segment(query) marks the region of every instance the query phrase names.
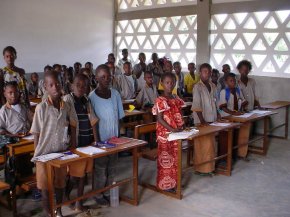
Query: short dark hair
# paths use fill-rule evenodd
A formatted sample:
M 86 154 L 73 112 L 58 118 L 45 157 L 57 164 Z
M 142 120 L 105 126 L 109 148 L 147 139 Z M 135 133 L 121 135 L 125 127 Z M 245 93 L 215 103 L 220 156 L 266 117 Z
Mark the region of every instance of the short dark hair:
M 124 49 L 122 49 L 122 54 L 124 52 L 128 52 L 128 49 L 126 48 Z
M 243 60 L 239 62 L 237 66 L 238 71 L 240 68 L 241 70 L 242 65 L 243 66 L 249 67 L 248 68 L 250 72 L 252 69 L 252 65 L 250 61 L 246 60 Z
M 48 78 L 52 78 L 60 82 L 59 79 L 59 73 L 56 71 L 48 71 L 48 72 L 44 74 L 44 81 Z
M 44 71 L 48 70 L 51 71 L 53 69 L 50 65 L 46 65 L 44 68 Z
M 214 68 L 213 70 L 212 68 L 212 74 L 216 73 L 214 74 L 220 74 L 219 70 Z
M 5 52 L 10 52 L 13 53 L 16 57 L 17 55 L 16 49 L 12 46 L 8 46 L 3 49 L 3 54 L 4 56 Z
M 150 71 L 145 71 L 144 74 L 144 76 L 148 74 L 148 75 L 152 75 L 153 73 Z
M 10 82 L 5 82 L 4 85 L 4 90 L 8 87 L 13 87 L 17 89 L 18 89 L 18 83 L 15 81 L 8 81 Z
M 236 74 L 235 74 L 231 72 L 226 75 L 225 76 L 225 80 L 226 80 L 231 77 L 232 78 L 236 79 L 234 78 L 236 78 Z
M 189 65 L 187 66 L 192 65 L 196 66 L 195 63 L 192 62 L 187 64 Z
M 109 55 L 108 53 L 108 57 L 111 56 L 115 57 L 114 53 L 110 53 Z
M 174 74 L 171 72 L 165 72 L 167 73 L 163 73 L 161 77 L 161 82 L 167 77 L 172 78 L 176 83 L 176 78 L 175 74 Z
M 74 78 L 73 80 L 74 82 L 78 79 L 84 81 L 85 82 L 89 82 L 89 78 L 85 75 L 81 73 L 78 73 Z
M 110 69 L 106 64 L 103 64 L 99 65 L 96 69 L 96 75 L 102 70 L 108 72 L 106 73 L 110 73 Z
M 85 65 L 88 64 L 93 65 L 92 62 L 86 62 Z
M 182 64 L 178 61 L 177 61 L 173 63 L 173 67 L 178 66 L 176 65 L 180 65 Z
M 211 71 L 212 69 L 211 65 L 207 63 L 204 63 L 200 65 L 199 70 L 200 71 L 205 68 L 206 68 Z
M 74 64 L 75 65 L 73 66 L 78 65 L 82 66 L 83 65 L 79 62 L 75 62 Z
M 61 69 L 61 65 L 59 64 L 54 64 L 53 67 L 54 70 L 56 67 L 60 67 Z
M 131 65 L 131 63 L 127 61 L 127 62 L 124 63 L 123 66 L 126 65 L 132 66 Z
M 31 72 L 31 77 L 34 75 L 38 76 L 39 75 L 35 72 L 33 72 L 32 74 Z

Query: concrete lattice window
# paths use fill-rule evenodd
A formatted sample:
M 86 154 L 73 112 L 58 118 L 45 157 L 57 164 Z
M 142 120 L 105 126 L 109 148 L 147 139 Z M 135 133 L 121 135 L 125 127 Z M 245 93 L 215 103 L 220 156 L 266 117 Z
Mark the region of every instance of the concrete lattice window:
M 185 68 L 189 62 L 196 62 L 196 29 L 197 31 L 196 15 L 189 15 L 187 16 L 164 17 L 156 18 L 130 20 L 125 20 L 119 21 L 116 27 L 116 35 L 117 59 L 121 59 L 121 49 L 128 48 L 130 56 L 129 57 L 134 63 L 138 62 L 138 52 L 145 52 L 148 62 L 153 52 L 158 53 L 159 57 L 165 56 L 174 61 L 180 61 L 183 67 Z
M 196 4 L 197 1 L 195 0 L 118 0 L 118 9 L 120 12 L 125 11 L 149 9 L 156 8 L 164 7 L 179 6 L 189 5 Z
M 222 64 L 227 63 L 231 65 L 234 68 L 241 59 L 249 59 L 253 64 L 253 74 L 260 75 L 290 77 L 290 61 L 289 57 L 290 43 L 290 10 L 284 10 L 282 11 L 245 13 L 225 14 L 221 14 L 213 15 L 211 21 L 211 64 L 217 68 L 221 68 Z

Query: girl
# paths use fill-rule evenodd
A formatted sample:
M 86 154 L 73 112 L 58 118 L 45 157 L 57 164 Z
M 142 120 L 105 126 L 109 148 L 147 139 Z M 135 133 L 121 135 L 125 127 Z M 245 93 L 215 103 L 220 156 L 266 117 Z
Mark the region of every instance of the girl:
M 172 92 L 176 84 L 176 76 L 172 73 L 164 73 L 161 77 L 161 83 L 164 89 L 163 96 L 158 97 L 152 110 L 153 115 L 157 115 L 157 124 L 156 129 L 158 145 L 157 178 L 157 187 L 163 190 L 171 192 L 175 192 L 177 183 L 177 163 L 178 141 L 173 141 L 169 142 L 167 139 L 167 134 L 170 132 L 177 132 L 182 131 L 184 123 L 181 112 L 181 108 L 184 104 L 183 100 L 180 99 L 177 95 L 173 95 Z

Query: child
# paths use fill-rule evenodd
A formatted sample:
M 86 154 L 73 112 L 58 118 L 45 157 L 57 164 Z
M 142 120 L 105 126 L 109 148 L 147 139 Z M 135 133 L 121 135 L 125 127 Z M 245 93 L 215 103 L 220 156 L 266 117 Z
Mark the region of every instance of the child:
M 171 93 L 176 85 L 176 76 L 172 73 L 164 73 L 161 77 L 161 83 L 163 87 L 163 95 L 157 98 L 154 106 L 152 110 L 153 115 L 157 115 L 157 121 L 156 130 L 158 145 L 157 175 L 157 187 L 162 190 L 172 192 L 176 192 L 177 180 L 177 170 L 178 160 L 182 160 L 177 158 L 178 146 L 178 141 L 167 141 L 167 134 L 170 132 L 177 132 L 182 131 L 184 125 L 183 116 L 182 118 L 181 108 L 184 104 L 183 100 L 181 100 L 178 96 Z
M 137 86 L 138 86 L 137 90 L 138 92 L 144 87 L 145 83 L 144 77 L 144 73 L 146 70 L 146 57 L 144 53 L 139 53 L 139 60 L 140 62 L 134 66 L 133 71 L 134 75 L 136 76 L 137 82 Z
M 89 80 L 84 74 L 79 74 L 75 76 L 73 83 L 73 92 L 65 96 L 64 96 L 63 100 L 69 103 L 72 108 L 74 108 L 78 118 L 76 133 L 77 134 L 76 139 L 77 147 L 81 147 L 88 146 L 97 141 L 97 131 L 96 126 L 98 119 L 95 115 L 89 102 L 86 96 L 85 96 L 87 88 L 89 84 Z M 77 179 L 72 181 L 70 187 L 67 186 L 67 196 L 69 199 L 69 194 L 73 187 L 73 181 L 78 182 L 78 197 L 83 195 L 85 180 L 85 173 L 91 172 L 93 166 L 92 161 L 88 161 L 87 163 L 81 164 L 78 163 L 75 165 L 70 166 L 69 170 L 71 177 L 77 177 Z M 75 210 L 84 210 L 84 207 L 82 205 L 82 201 L 78 201 L 75 205 Z
M 122 53 L 123 58 L 119 60 L 117 65 L 122 71 L 124 74 L 123 67 L 124 63 L 128 62 L 131 63 L 130 59 L 128 57 L 128 49 L 124 49 L 123 48 Z
M 253 78 L 249 78 L 248 75 L 252 69 L 252 63 L 247 60 L 242 60 L 242 61 L 238 63 L 237 68 L 241 76 L 239 80 L 238 79 L 238 84 L 245 99 L 248 103 L 246 110 L 249 111 L 255 110 L 254 109 L 254 107 L 256 107 L 260 108 L 260 104 L 256 93 L 256 83 L 254 79 Z
M 29 109 L 30 105 L 28 96 L 28 92 L 26 88 L 25 72 L 24 69 L 16 67 L 15 65 L 15 61 L 17 58 L 17 53 L 15 48 L 11 46 L 9 46 L 3 49 L 3 56 L 7 66 L 3 68 L 3 72 L 4 82 L 16 81 L 18 85 L 18 89 L 20 92 L 20 99 L 22 103 L 24 103 Z
M 37 73 L 35 72 L 31 74 L 31 82 L 28 87 L 29 95 L 33 97 L 34 98 L 36 98 L 38 96 L 39 90 L 39 77 Z
M 214 85 L 215 83 L 216 88 L 218 85 L 218 81 L 220 74 L 218 70 L 216 69 L 212 69 L 211 77 L 211 81 Z
M 163 73 L 172 73 L 173 69 L 172 62 L 169 60 L 164 59 Z M 175 82 L 175 86 L 173 90 L 173 94 L 177 95 L 178 93 L 178 84 L 179 83 Z M 161 93 L 163 91 L 163 87 L 160 81 L 158 88 L 158 89 Z M 175 75 L 176 77 L 176 82 L 177 80 L 177 75 Z
M 151 108 L 154 104 L 155 100 L 158 96 L 156 85 L 153 84 L 153 77 L 151 72 L 149 71 L 145 71 L 144 75 L 144 79 L 146 83 L 145 85 L 138 94 L 136 98 L 137 107 L 144 109 Z
M 2 69 L 0 69 L 0 88 L 1 86 L 0 91 L 0 108 L 5 104 L 4 89 L 3 89 L 5 81 L 4 83 L 4 74 Z
M 111 76 L 109 68 L 107 65 L 103 64 L 98 66 L 96 70 L 96 79 L 98 82 L 98 86 L 94 91 L 90 93 L 89 98 L 95 113 L 99 119 L 98 126 L 98 131 L 101 141 L 105 141 L 113 137 L 119 137 L 119 121 L 125 116 L 121 99 L 120 94 L 114 89 L 110 89 L 111 81 Z M 114 180 L 117 160 L 117 155 L 111 155 L 104 157 L 95 159 L 95 189 L 99 189 L 112 184 Z M 99 205 L 104 207 L 109 205 L 109 192 L 105 192 L 104 194 L 100 194 L 96 195 L 95 200 Z
M 95 89 L 97 85 L 94 74 L 93 65 L 94 64 L 90 62 L 86 62 L 85 64 L 85 68 L 89 70 L 89 79 L 90 83 L 89 84 L 91 88 L 91 89 Z
M 188 97 L 192 97 L 192 93 L 194 85 L 200 80 L 199 75 L 197 74 L 195 74 L 196 66 L 195 68 L 195 63 L 189 63 L 188 66 L 189 73 L 186 74 L 184 78 L 184 85 L 185 93 L 184 95 Z
M 74 76 L 78 74 L 78 72 L 79 74 L 82 67 L 82 64 L 79 62 L 75 62 L 74 65 Z
M 71 149 L 76 147 L 76 134 L 77 118 L 74 109 L 69 106 L 69 104 L 61 99 L 61 85 L 59 79 L 58 73 L 54 71 L 50 71 L 45 74 L 44 80 L 44 84 L 46 91 L 48 94 L 48 98 L 39 104 L 37 105 L 31 129 L 31 133 L 34 134 L 34 138 L 35 152 L 32 161 L 35 161 L 35 157 L 51 153 L 64 151 L 68 149 L 69 140 L 68 139 L 68 127 L 70 126 Z M 47 173 L 46 164 L 38 161 L 36 163 L 36 177 L 38 189 L 41 189 L 42 193 L 43 208 L 49 215 L 49 207 L 47 185 Z M 61 203 L 63 198 L 63 190 L 65 186 L 65 182 L 67 173 L 66 172 L 67 168 L 54 168 L 54 180 L 56 203 Z M 57 216 L 62 216 L 61 208 L 57 208 Z
M 7 135 L 13 137 L 22 137 L 26 135 L 29 131 L 31 124 L 33 116 L 32 112 L 25 106 L 21 104 L 19 99 L 20 95 L 18 88 L 18 84 L 14 81 L 10 82 L 7 82 L 4 87 L 4 95 L 6 99 L 6 104 L 1 107 L 0 112 L 0 134 Z M 32 175 L 32 166 L 30 162 L 31 158 L 30 154 L 25 154 L 16 158 L 16 164 L 17 172 L 22 176 Z
M 73 68 L 71 67 L 69 67 L 68 70 L 67 69 L 64 73 L 64 82 L 65 80 L 63 88 L 65 94 L 70 94 L 72 91 L 73 75 Z
M 217 120 L 216 93 L 216 88 L 214 84 L 210 80 L 212 68 L 208 63 L 203 63 L 200 67 L 200 81 L 194 86 L 193 95 L 193 99 L 192 108 L 194 120 L 195 125 L 206 125 Z M 215 143 L 215 135 L 211 134 L 206 136 L 200 137 L 194 140 L 194 144 L 195 166 L 195 171 L 200 174 L 204 174 L 211 175 L 215 168 L 215 162 L 211 162 L 200 165 L 197 165 L 204 162 L 209 161 L 214 159 L 215 155 L 215 151 L 214 147 Z
M 157 86 L 159 85 L 161 74 L 162 76 L 163 71 L 163 67 L 159 64 L 158 60 L 159 58 L 158 59 L 158 55 L 157 53 L 153 53 L 151 57 L 152 61 L 152 62 L 148 64 L 147 69 L 147 71 L 151 71 L 153 74 L 153 83 Z
M 178 94 L 179 96 L 183 96 L 184 92 L 184 75 L 181 70 L 182 69 L 181 64 L 180 62 L 174 62 L 173 66 L 175 73 L 177 77 Z
M 231 68 L 230 68 L 229 64 L 224 64 L 222 67 L 222 72 L 224 73 L 223 77 L 222 77 L 219 79 L 217 89 L 218 93 L 223 89 L 226 87 L 225 80 L 225 76 L 229 73 L 231 72 Z
M 241 91 L 240 91 L 239 87 L 236 86 L 236 75 L 233 73 L 228 73 L 226 77 L 225 78 L 226 85 L 227 87 L 220 92 L 219 103 L 219 107 L 222 111 L 222 116 L 231 115 L 242 115 L 248 103 L 245 99 Z M 247 161 L 249 160 L 245 157 L 247 157 L 248 149 L 248 142 L 250 133 L 251 123 L 250 122 L 246 123 L 242 123 L 244 124 L 239 128 L 239 132 L 237 144 L 243 146 L 238 148 L 238 157 L 239 157 Z
M 114 86 L 119 92 L 123 100 L 126 100 L 135 98 L 137 89 L 137 83 L 136 78 L 132 75 L 131 68 L 131 63 L 129 62 L 125 62 L 123 66 L 124 73 L 120 75 L 115 77 Z

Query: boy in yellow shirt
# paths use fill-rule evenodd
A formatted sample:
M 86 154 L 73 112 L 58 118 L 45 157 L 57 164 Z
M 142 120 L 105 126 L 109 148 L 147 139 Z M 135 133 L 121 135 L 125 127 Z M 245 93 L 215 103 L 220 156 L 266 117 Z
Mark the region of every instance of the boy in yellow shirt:
M 197 74 L 195 74 L 195 72 L 196 68 L 195 63 L 189 63 L 188 66 L 189 73 L 186 74 L 184 78 L 184 86 L 185 92 L 184 96 L 191 97 L 192 97 L 192 93 L 194 85 L 199 82 L 200 78 L 201 77 Z

